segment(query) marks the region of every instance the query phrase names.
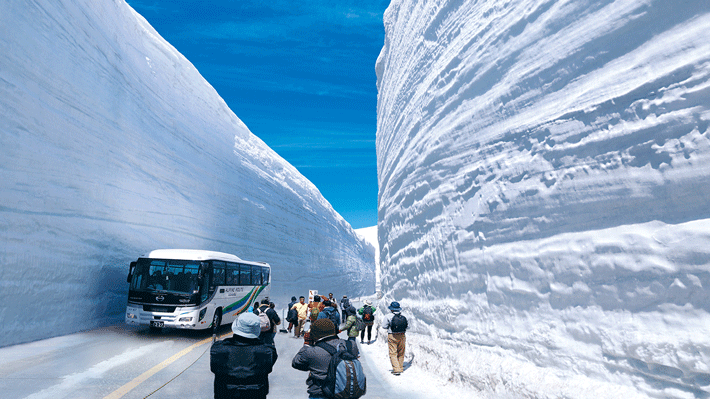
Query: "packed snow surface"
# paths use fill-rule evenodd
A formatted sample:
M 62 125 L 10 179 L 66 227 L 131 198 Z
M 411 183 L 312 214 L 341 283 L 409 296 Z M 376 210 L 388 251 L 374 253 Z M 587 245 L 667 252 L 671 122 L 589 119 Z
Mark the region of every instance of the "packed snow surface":
M 128 263 L 154 248 L 202 249 L 232 253 L 243 259 L 267 262 L 273 266 L 272 299 L 282 302 L 311 288 L 362 295 L 374 293 L 374 252 L 320 194 L 316 187 L 248 130 L 197 70 L 123 0 L 12 0 L 3 2 L 0 14 L 0 241 L 0 346 L 68 333 L 123 320 L 126 298 Z
M 378 117 L 379 239 L 384 307 L 392 299 L 402 302 L 411 319 L 409 341 L 418 364 L 475 391 L 525 397 L 710 397 L 710 46 L 710 1 L 603 0 L 548 1 L 538 0 L 393 0 L 385 14 L 386 40 L 378 62 Z

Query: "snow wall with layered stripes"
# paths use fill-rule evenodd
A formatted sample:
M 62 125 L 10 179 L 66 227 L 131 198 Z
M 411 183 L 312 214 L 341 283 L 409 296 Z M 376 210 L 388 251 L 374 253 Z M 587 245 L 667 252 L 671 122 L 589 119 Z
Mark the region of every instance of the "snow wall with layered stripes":
M 550 1 L 534 0 L 393 0 L 385 14 L 386 39 L 378 61 L 378 118 L 379 238 L 384 312 L 390 300 L 399 300 L 410 318 L 409 350 L 415 363 L 473 391 L 493 397 L 575 398 L 602 397 L 707 398 L 710 394 L 710 58 L 710 3 L 706 1 L 599 0 Z

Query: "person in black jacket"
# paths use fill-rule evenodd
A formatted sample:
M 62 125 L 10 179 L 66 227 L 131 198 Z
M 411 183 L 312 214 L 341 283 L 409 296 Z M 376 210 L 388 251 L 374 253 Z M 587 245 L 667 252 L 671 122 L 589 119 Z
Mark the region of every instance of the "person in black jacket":
M 261 305 L 256 309 L 254 309 L 253 313 L 258 315 L 261 312 L 265 312 L 270 322 L 270 328 L 266 331 L 262 331 L 259 337 L 261 339 L 268 344 L 274 344 L 274 338 L 276 334 L 276 326 L 280 324 L 281 320 L 277 313 L 274 309 L 270 307 L 270 300 L 266 298 L 261 301 Z
M 347 315 L 345 310 L 350 306 L 350 303 L 348 297 L 347 299 L 347 295 L 343 295 L 343 297 L 340 301 L 340 309 L 342 309 L 342 314 L 341 312 L 342 319 L 342 323 L 345 323 L 348 315 Z
M 238 317 L 231 326 L 235 336 L 221 341 L 214 342 L 211 348 L 210 369 L 215 374 L 214 387 L 214 399 L 260 399 L 265 398 L 269 392 L 268 374 L 272 371 L 277 355 L 275 347 L 259 339 L 260 329 L 260 322 L 259 317 L 252 313 L 246 312 Z
M 295 296 L 291 296 L 291 301 L 287 307 L 288 311 L 287 317 L 287 321 L 289 321 L 288 330 L 289 333 L 291 333 L 293 328 L 298 322 L 298 318 L 297 313 L 293 307 L 298 301 Z

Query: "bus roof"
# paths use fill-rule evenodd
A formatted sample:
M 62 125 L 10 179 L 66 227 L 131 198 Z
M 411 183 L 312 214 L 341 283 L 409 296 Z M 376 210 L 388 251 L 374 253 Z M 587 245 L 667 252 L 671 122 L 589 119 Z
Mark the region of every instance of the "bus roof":
M 257 265 L 270 266 L 265 262 L 245 261 L 235 255 L 216 251 L 185 249 L 158 249 L 152 251 L 140 258 L 163 259 L 188 260 L 204 261 L 207 260 L 219 260 L 229 262 L 234 262 L 247 263 Z
M 152 251 L 140 258 L 165 259 L 194 260 L 220 260 L 234 262 L 241 262 L 242 260 L 238 257 L 234 255 L 222 252 L 202 250 L 186 249 L 158 249 Z

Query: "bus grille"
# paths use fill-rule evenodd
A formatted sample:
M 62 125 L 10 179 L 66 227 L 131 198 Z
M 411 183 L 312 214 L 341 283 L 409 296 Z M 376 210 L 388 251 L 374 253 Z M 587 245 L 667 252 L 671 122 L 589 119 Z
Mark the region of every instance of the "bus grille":
M 143 305 L 143 310 L 145 311 L 152 312 L 173 313 L 174 313 L 176 307 L 157 306 L 151 305 Z

